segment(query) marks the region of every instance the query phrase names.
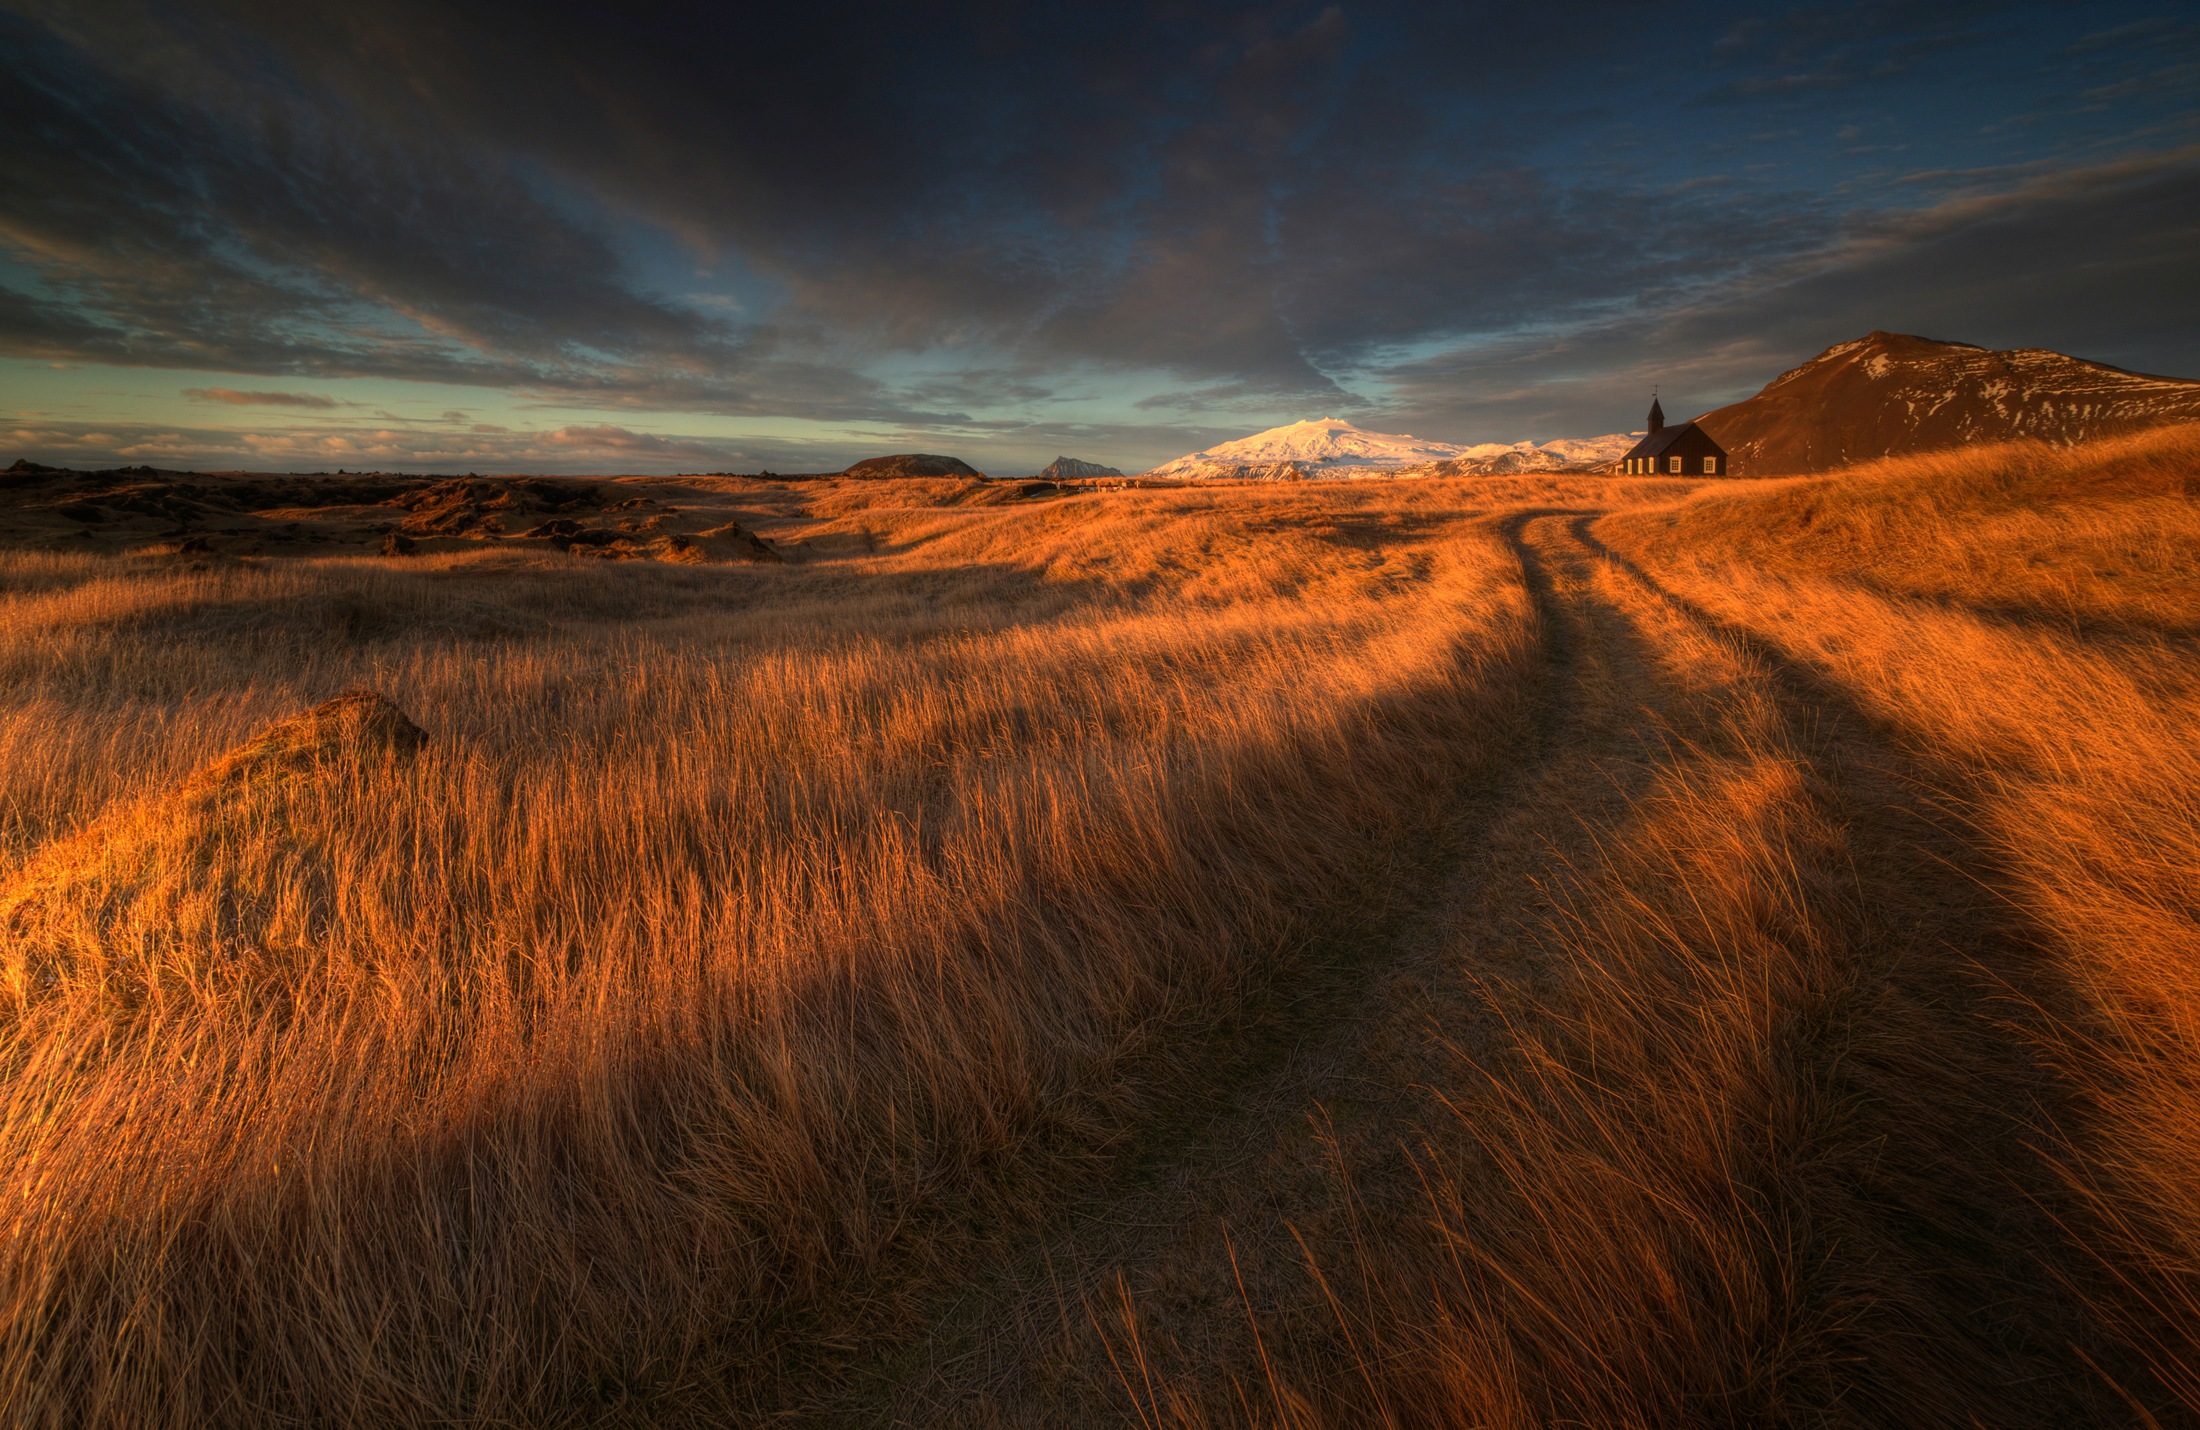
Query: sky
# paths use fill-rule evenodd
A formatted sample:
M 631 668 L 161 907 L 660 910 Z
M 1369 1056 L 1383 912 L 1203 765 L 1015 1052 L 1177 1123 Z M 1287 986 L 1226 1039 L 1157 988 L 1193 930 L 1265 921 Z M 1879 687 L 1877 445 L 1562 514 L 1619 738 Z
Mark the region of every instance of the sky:
M 0 460 L 226 469 L 547 472 L 825 471 L 890 451 L 948 452 L 997 475 L 1025 475 L 1060 453 L 1133 471 L 1266 427 L 1315 416 L 1455 443 L 1582 437 L 1639 427 L 1653 386 L 1676 416 L 1734 401 L 1824 348 L 1877 328 L 1998 347 L 2046 347 L 2142 371 L 2200 377 L 2200 11 L 2188 3 L 1715 5 L 1476 4 L 749 5 L 436 0 L 0 0 Z

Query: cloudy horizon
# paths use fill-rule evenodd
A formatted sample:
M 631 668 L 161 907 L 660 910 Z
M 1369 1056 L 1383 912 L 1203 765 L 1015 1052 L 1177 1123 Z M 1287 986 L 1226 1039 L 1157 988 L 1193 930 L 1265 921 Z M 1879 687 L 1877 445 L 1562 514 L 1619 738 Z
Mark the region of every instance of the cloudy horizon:
M 1585 437 L 1635 426 L 1653 384 L 1677 415 L 1731 402 L 1826 347 L 1880 328 L 1996 347 L 2047 347 L 2137 370 L 2200 377 L 2200 20 L 2175 5 L 1512 7 L 1322 4 L 1092 9 L 841 7 L 757 17 L 677 5 L 621 10 L 381 0 L 338 6 L 223 0 L 91 5 L 1 1 L 0 460 L 253 468 L 519 471 L 831 470 L 882 451 L 945 451 L 1008 475 L 1065 454 L 1134 471 L 1258 429 L 1320 415 L 1454 444 Z

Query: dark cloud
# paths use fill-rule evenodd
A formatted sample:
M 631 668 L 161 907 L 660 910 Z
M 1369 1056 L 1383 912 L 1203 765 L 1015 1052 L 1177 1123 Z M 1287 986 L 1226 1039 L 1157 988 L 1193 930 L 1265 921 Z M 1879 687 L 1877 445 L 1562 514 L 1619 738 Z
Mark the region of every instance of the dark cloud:
M 1695 413 L 1748 394 L 1801 357 L 1876 328 L 2005 347 L 2052 345 L 2077 355 L 2176 375 L 2194 372 L 2193 334 L 2200 328 L 2200 183 L 2200 149 L 2038 177 L 2014 189 L 1952 198 L 1927 210 L 1855 224 L 1824 250 L 1789 262 L 1744 285 L 1664 311 L 1457 350 L 1393 369 L 1396 420 L 1439 434 L 1510 424 L 1527 433 L 1581 431 L 1585 415 L 1600 410 L 1604 429 L 1627 427 L 1653 384 L 1668 394 L 1668 407 Z
M 986 442 L 1173 442 L 1229 417 L 1392 412 L 1456 438 L 1528 436 L 1480 421 L 1576 432 L 1653 358 L 1719 382 L 1875 324 L 2075 346 L 2191 367 L 2200 339 L 2163 318 L 2164 252 L 2185 233 L 2169 169 L 2111 182 L 2115 156 L 2156 163 L 2189 133 L 2194 27 L 2124 4 L 1917 7 L 1888 1 L 1791 7 L 1350 3 L 729 7 L 653 1 L 606 10 L 565 0 L 0 0 L 0 290 L 0 353 L 308 381 L 370 375 L 500 388 L 541 407 L 784 416 Z M 1117 375 L 1119 424 L 1051 425 L 1093 372 Z M 2061 211 L 2124 227 L 2079 244 Z M 2060 298 L 2038 304 L 1980 275 L 1998 273 Z M 1148 427 L 1153 412 L 1185 413 L 1185 428 Z
M 739 328 L 637 292 L 599 221 L 577 219 L 510 157 L 414 128 L 378 126 L 341 103 L 306 104 L 280 88 L 252 95 L 253 103 L 216 102 L 112 68 L 20 21 L 0 16 L 16 73 L 0 91 L 0 126 L 14 141 L 0 148 L 0 236 L 42 280 L 38 291 L 0 289 L 0 344 L 18 355 L 276 374 L 397 377 L 539 390 L 595 399 L 832 416 L 881 410 L 880 388 L 766 327 Z

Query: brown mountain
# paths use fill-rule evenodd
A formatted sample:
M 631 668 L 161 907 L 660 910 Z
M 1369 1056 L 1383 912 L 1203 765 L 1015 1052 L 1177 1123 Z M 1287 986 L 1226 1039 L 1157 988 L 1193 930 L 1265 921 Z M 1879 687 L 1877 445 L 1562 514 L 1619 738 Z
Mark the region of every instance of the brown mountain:
M 930 454 L 913 453 L 879 457 L 860 461 L 847 468 L 842 475 L 857 478 L 937 477 L 954 477 L 977 478 L 984 475 L 956 457 Z
M 1981 442 L 2034 438 L 2063 445 L 2175 423 L 2200 421 L 2200 381 L 2143 375 L 2041 349 L 2003 351 L 1879 331 L 1834 347 L 1774 380 L 1750 399 L 1710 412 L 1697 420 L 1727 449 L 1737 476 L 1818 472 L 1863 460 Z

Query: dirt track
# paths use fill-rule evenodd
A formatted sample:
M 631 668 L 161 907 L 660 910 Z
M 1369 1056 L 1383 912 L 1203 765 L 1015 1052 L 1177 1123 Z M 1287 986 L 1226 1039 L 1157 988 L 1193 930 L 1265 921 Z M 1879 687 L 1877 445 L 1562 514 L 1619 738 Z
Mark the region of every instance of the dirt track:
M 1670 1409 L 1691 1419 L 1913 1425 L 2113 1423 L 2127 1413 L 2082 1363 L 2112 1357 L 2070 1293 L 2088 1273 L 2069 1259 L 2010 1250 L 2054 1246 L 2058 1193 L 2027 1148 L 2073 1128 L 2047 1071 L 2033 1065 L 2011 996 L 2057 1006 L 2038 941 L 1997 894 L 1997 872 L 1933 783 L 1830 684 L 1678 599 L 1600 542 L 1594 512 L 1539 510 L 1503 521 L 1536 598 L 1548 660 L 1541 716 L 1501 772 L 1464 791 L 1443 848 L 1405 881 L 1431 892 L 1323 948 L 1324 975 L 1238 1032 L 1218 1057 L 1220 1092 L 1151 1135 L 1112 1183 L 1085 1191 L 1067 1219 L 1005 1257 L 1000 1274 L 949 1299 L 929 1338 L 873 1361 L 838 1416 L 847 1423 L 1044 1425 L 1170 1423 L 1184 1404 L 1265 1418 L 1282 1363 L 1351 1373 L 1315 1263 L 1334 1279 L 1356 1238 L 1427 1217 L 1421 1179 L 1446 1115 L 1503 1087 L 1513 1046 L 1580 1010 L 1582 920 L 1653 863 L 1614 861 L 1611 851 L 1656 840 L 1677 791 L 1762 788 L 1761 852 L 1797 907 L 1743 915 L 1791 976 L 1764 979 L 1761 1035 L 1772 1085 L 1757 1089 L 1747 1162 L 1724 1171 L 1737 1253 L 1765 1288 L 1746 1323 L 1730 1327 L 1726 1382 Z M 2070 1368 L 2043 1381 L 2042 1361 Z

